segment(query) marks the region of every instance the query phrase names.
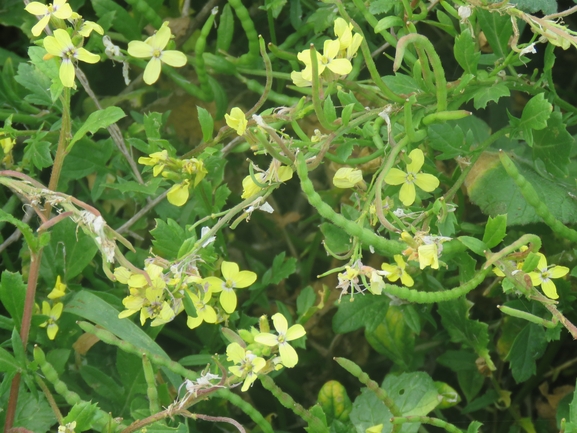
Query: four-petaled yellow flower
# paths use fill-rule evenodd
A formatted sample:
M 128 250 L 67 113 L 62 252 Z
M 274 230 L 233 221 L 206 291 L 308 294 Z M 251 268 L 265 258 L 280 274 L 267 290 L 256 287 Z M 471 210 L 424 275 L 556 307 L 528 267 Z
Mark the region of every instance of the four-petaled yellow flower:
M 348 167 L 342 167 L 338 169 L 333 178 L 333 184 L 338 188 L 346 189 L 347 188 L 351 188 L 358 184 L 363 182 L 363 177 L 361 169 L 355 169 Z
M 287 319 L 281 313 L 277 313 L 272 316 L 273 323 L 278 335 L 275 335 L 271 333 L 260 333 L 255 336 L 255 341 L 268 346 L 278 346 L 279 354 L 283 365 L 288 368 L 294 367 L 298 361 L 298 356 L 296 350 L 287 343 L 290 341 L 295 340 L 305 335 L 306 332 L 303 326 L 299 324 L 292 325 L 289 329 Z
M 235 130 L 240 137 L 245 133 L 248 123 L 244 113 L 239 107 L 235 107 L 231 109 L 231 114 L 225 114 L 225 120 L 227 125 L 231 128 Z
M 247 391 L 248 389 L 257 378 L 257 373 L 265 367 L 266 363 L 264 359 L 253 354 L 250 350 L 245 350 L 239 343 L 232 343 L 227 346 L 226 352 L 228 361 L 233 361 L 236 365 L 229 367 L 229 371 L 239 378 L 245 378 L 241 391 Z
M 167 150 L 163 150 L 159 152 L 150 153 L 149 157 L 140 157 L 137 162 L 142 165 L 153 166 L 153 173 L 154 177 L 155 177 L 162 173 L 169 159 Z
M 90 52 L 83 48 L 78 48 L 74 46 L 68 33 L 62 29 L 56 29 L 53 36 L 47 36 L 44 40 L 44 47 L 48 54 L 44 56 L 45 61 L 53 56 L 60 57 L 62 61 L 59 71 L 59 77 L 64 87 L 75 87 L 75 72 L 73 62 L 74 58 L 84 62 L 94 64 L 100 60 L 99 56 Z
M 191 329 L 198 327 L 203 321 L 209 323 L 216 323 L 217 319 L 217 314 L 213 307 L 208 304 L 212 296 L 212 292 L 209 290 L 204 293 L 202 299 L 194 293 L 188 290 L 187 289 L 187 293 L 191 300 L 196 310 L 197 317 L 192 317 L 188 316 L 187 321 L 187 326 Z
M 78 33 L 79 34 L 84 37 L 89 37 L 92 31 L 94 31 L 100 35 L 104 35 L 104 31 L 102 27 L 98 24 L 92 21 L 86 20 L 84 21 L 83 21 L 82 25 Z
M 385 182 L 391 185 L 397 185 L 402 184 L 399 195 L 399 197 L 404 206 L 409 206 L 413 204 L 416 196 L 415 185 L 424 191 L 431 192 L 435 190 L 439 185 L 439 181 L 434 175 L 419 172 L 424 163 L 424 153 L 419 149 L 415 149 L 408 155 L 412 162 L 407 165 L 407 173 L 395 168 L 391 168 L 389 172 L 385 178 Z
M 558 299 L 556 287 L 552 279 L 560 278 L 564 276 L 569 272 L 569 268 L 562 266 L 548 266 L 546 257 L 542 253 L 538 253 L 539 257 L 539 262 L 537 268 L 537 270 L 528 274 L 531 279 L 532 283 L 535 287 L 540 285 L 545 295 L 552 299 Z
M 264 184 L 268 182 L 285 182 L 291 179 L 293 175 L 293 170 L 287 166 L 281 166 L 274 170 L 269 169 L 269 171 L 265 173 L 256 173 L 254 176 L 257 182 Z M 240 198 L 246 199 L 258 194 L 263 188 L 255 183 L 252 177 L 249 175 L 242 180 L 243 192 Z
M 394 265 L 384 263 L 380 266 L 386 273 L 387 271 L 386 277 L 389 281 L 394 282 L 400 278 L 402 284 L 407 287 L 411 287 L 414 285 L 414 281 L 410 275 L 405 271 L 406 265 L 402 255 L 394 255 L 394 259 L 396 263 L 396 266 Z
M 231 262 L 223 261 L 221 267 L 221 271 L 224 281 L 217 277 L 208 277 L 203 280 L 208 284 L 213 293 L 220 293 L 219 301 L 224 310 L 227 314 L 231 314 L 235 311 L 237 304 L 237 296 L 234 289 L 240 289 L 248 287 L 256 281 L 257 275 L 251 271 L 240 271 L 238 264 Z
M 352 31 L 353 27 L 352 24 L 348 23 L 342 18 L 339 17 L 335 20 L 334 25 L 334 32 L 337 37 L 340 44 L 340 50 L 348 60 L 352 59 L 358 50 L 362 42 L 363 38 L 360 34 L 356 33 L 353 36 Z
M 59 328 L 56 322 L 57 322 L 61 315 L 63 310 L 63 303 L 59 302 L 50 307 L 50 305 L 47 301 L 43 301 L 42 306 L 42 314 L 49 317 L 47 321 L 38 326 L 47 328 L 47 335 L 50 340 L 54 340 Z
M 67 285 L 61 282 L 61 278 L 58 274 L 57 279 L 55 285 L 53 289 L 48 295 L 47 297 L 52 300 L 58 299 L 64 296 Z
M 61 19 L 69 19 L 74 14 L 69 4 L 67 4 L 67 0 L 55 0 L 54 3 L 49 3 L 47 6 L 39 2 L 30 2 L 24 9 L 31 14 L 42 17 L 32 29 L 32 34 L 37 37 L 41 34 L 43 30 L 48 24 L 52 16 Z
M 337 40 L 325 40 L 323 48 L 323 54 L 317 53 L 318 74 L 321 75 L 326 68 L 338 75 L 348 75 L 352 70 L 352 63 L 347 59 L 335 57 L 339 54 L 340 46 L 340 42 Z M 312 66 L 311 53 L 310 49 L 301 51 L 297 56 L 298 59 L 305 64 L 305 69 L 301 70 L 303 80 L 312 81 Z
M 145 83 L 150 85 L 156 82 L 160 75 L 162 62 L 173 67 L 182 67 L 188 62 L 185 54 L 176 50 L 164 50 L 171 38 L 172 34 L 167 22 L 164 22 L 160 29 L 152 36 L 143 41 L 131 41 L 128 45 L 128 54 L 134 57 L 147 59 L 150 58 L 150 60 L 145 68 L 143 79 Z

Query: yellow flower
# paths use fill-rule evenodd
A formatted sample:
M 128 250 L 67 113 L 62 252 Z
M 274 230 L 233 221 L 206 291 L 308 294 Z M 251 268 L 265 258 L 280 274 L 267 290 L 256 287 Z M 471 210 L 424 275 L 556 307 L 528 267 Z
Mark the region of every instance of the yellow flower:
M 420 269 L 424 269 L 425 267 L 429 266 L 433 269 L 439 269 L 438 256 L 438 247 L 436 243 L 429 244 L 418 246 L 418 257 L 420 265 Z
M 383 428 L 383 424 L 379 424 L 374 426 L 373 426 L 366 429 L 365 433 L 381 433 Z
M 558 296 L 555 285 L 552 279 L 560 278 L 564 276 L 569 272 L 569 268 L 562 266 L 548 266 L 546 257 L 542 253 L 538 253 L 539 257 L 539 262 L 537 267 L 537 271 L 531 272 L 528 274 L 531 279 L 533 286 L 535 287 L 540 285 L 545 295 L 552 299 L 558 299 Z
M 340 51 L 343 52 L 347 59 L 351 59 L 356 53 L 362 42 L 363 38 L 360 34 L 356 33 L 353 36 L 352 31 L 353 27 L 352 24 L 348 23 L 342 18 L 338 17 L 335 21 L 334 26 L 334 30 L 335 34 L 338 38 L 340 45 Z
M 402 184 L 399 195 L 400 199 L 404 206 L 409 206 L 413 204 L 416 196 L 415 185 L 424 191 L 431 192 L 435 190 L 439 185 L 439 181 L 434 175 L 419 172 L 424 163 L 424 153 L 419 149 L 415 149 L 408 155 L 412 162 L 407 165 L 407 173 L 395 168 L 391 168 L 389 172 L 385 178 L 385 182 L 391 185 L 397 185 Z
M 83 48 L 78 48 L 74 46 L 68 33 L 62 29 L 56 29 L 53 36 L 47 36 L 44 40 L 44 47 L 48 53 L 44 58 L 48 59 L 54 56 L 60 57 L 62 60 L 59 72 L 59 76 L 63 86 L 68 87 L 75 87 L 75 72 L 73 63 L 73 59 L 77 59 L 87 63 L 95 64 L 100 60 L 99 56 L 90 52 Z
M 338 75 L 348 75 L 352 70 L 352 64 L 348 59 L 336 58 L 339 52 L 340 46 L 340 42 L 337 40 L 326 40 L 324 43 L 323 54 L 317 53 L 318 74 L 321 75 L 326 68 Z M 312 81 L 312 66 L 310 49 L 308 49 L 298 53 L 297 58 L 307 66 L 302 71 L 302 78 L 307 81 Z
M 386 277 L 389 281 L 394 282 L 400 278 L 403 285 L 407 287 L 412 287 L 414 284 L 412 277 L 405 271 L 406 265 L 405 261 L 401 255 L 394 255 L 394 259 L 397 265 L 393 265 L 384 263 L 380 267 L 387 273 Z
M 233 107 L 230 115 L 225 113 L 226 124 L 231 128 L 235 130 L 240 137 L 245 133 L 248 123 L 245 116 L 244 112 L 238 107 Z
M 237 296 L 234 290 L 236 288 L 240 289 L 248 287 L 256 281 L 257 275 L 251 271 L 240 271 L 238 264 L 231 262 L 223 261 L 221 267 L 221 271 L 224 281 L 217 277 L 208 277 L 203 280 L 209 285 L 211 291 L 215 293 L 220 293 L 219 301 L 224 310 L 228 315 L 235 311 L 237 304 Z
M 333 178 L 333 183 L 337 188 L 341 188 L 343 189 L 347 188 L 351 188 L 358 184 L 363 182 L 362 171 L 358 169 L 354 169 L 349 167 L 343 167 L 338 169 Z
M 4 156 L 1 162 L 6 165 L 9 166 L 13 163 L 13 160 L 12 151 L 16 142 L 15 140 L 9 137 L 4 138 L 0 139 L 0 147 L 1 147 L 4 154 Z
M 38 326 L 47 328 L 47 335 L 50 340 L 54 340 L 59 328 L 56 322 L 60 317 L 62 313 L 63 309 L 63 303 L 57 303 L 50 307 L 50 305 L 47 301 L 43 301 L 42 306 L 42 314 L 50 318 L 46 321 Z
M 203 321 L 209 323 L 216 323 L 217 319 L 217 315 L 213 307 L 207 304 L 211 300 L 212 293 L 210 290 L 206 291 L 203 296 L 202 299 L 194 293 L 187 289 L 187 293 L 191 300 L 196 310 L 197 317 L 192 317 L 188 316 L 187 321 L 187 326 L 191 329 L 198 327 Z
M 232 343 L 227 346 L 226 354 L 227 352 L 227 360 L 235 362 L 234 366 L 229 367 L 229 371 L 237 377 L 245 378 L 241 391 L 245 392 L 257 378 L 257 373 L 265 367 L 266 361 L 262 358 L 255 355 L 250 351 L 245 350 L 239 343 Z
M 67 285 L 62 283 L 61 278 L 58 274 L 57 279 L 55 285 L 52 291 L 48 294 L 48 298 L 52 300 L 58 299 L 64 296 Z
M 67 0 L 55 0 L 54 3 L 49 3 L 47 6 L 39 2 L 30 2 L 25 8 L 26 11 L 34 15 L 42 17 L 32 29 L 32 34 L 37 37 L 41 34 L 43 30 L 48 24 L 52 16 L 61 19 L 68 19 L 72 17 L 73 12 L 69 4 L 66 3 Z
M 167 198 L 170 203 L 174 205 L 179 207 L 184 205 L 187 201 L 189 197 L 189 188 L 190 182 L 187 178 L 184 181 L 178 184 L 173 185 L 170 189 L 167 194 Z
M 291 179 L 293 175 L 293 170 L 287 166 L 280 166 L 275 170 L 274 162 L 266 173 L 256 173 L 254 176 L 257 182 L 264 184 L 268 182 L 285 182 Z M 256 184 L 250 175 L 244 178 L 242 182 L 243 188 L 243 192 L 241 196 L 244 199 L 249 198 L 259 193 L 263 188 Z
M 182 166 L 183 171 L 189 175 L 194 175 L 194 181 L 193 183 L 196 187 L 200 182 L 208 173 L 202 161 L 195 158 L 191 158 L 193 159 L 188 159 L 183 161 L 183 168 Z
M 288 368 L 294 367 L 298 361 L 298 356 L 296 350 L 288 344 L 288 342 L 299 338 L 305 335 L 306 332 L 303 326 L 299 324 L 292 325 L 289 329 L 287 319 L 281 313 L 277 313 L 272 316 L 273 323 L 278 335 L 275 335 L 271 333 L 260 333 L 255 336 L 255 341 L 268 346 L 278 346 L 280 358 L 283 365 Z
M 148 157 L 140 157 L 138 161 L 139 164 L 150 166 L 153 166 L 153 174 L 156 178 L 164 169 L 169 158 L 167 150 L 161 150 L 163 151 L 151 153 Z
M 168 26 L 168 22 L 164 22 L 159 30 L 155 34 L 144 41 L 131 41 L 128 45 L 128 54 L 134 57 L 139 58 L 150 59 L 145 69 L 143 79 L 145 83 L 150 85 L 154 83 L 158 80 L 161 70 L 162 63 L 175 67 L 182 67 L 188 62 L 185 54 L 176 50 L 164 50 L 172 36 L 170 28 Z
M 292 71 L 291 74 L 291 80 L 292 78 L 294 84 L 298 87 L 311 87 L 312 85 L 312 81 L 304 79 L 302 71 Z
M 98 24 L 94 22 L 88 20 L 84 20 L 82 25 L 79 31 L 78 32 L 81 36 L 86 37 L 86 38 L 90 36 L 91 32 L 94 31 L 103 36 L 104 32 L 104 31 L 102 27 Z

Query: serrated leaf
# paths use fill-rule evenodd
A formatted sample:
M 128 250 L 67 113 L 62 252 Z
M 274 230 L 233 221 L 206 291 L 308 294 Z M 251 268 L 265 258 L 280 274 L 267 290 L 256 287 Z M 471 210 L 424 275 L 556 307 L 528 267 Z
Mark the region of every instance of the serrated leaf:
M 533 158 L 535 161 L 540 160 L 544 163 L 545 168 L 553 177 L 563 178 L 568 175 L 568 167 L 570 163 L 570 156 L 575 140 L 567 130 L 562 114 L 556 111 L 552 113 L 550 117 L 547 121 L 547 128 L 533 132 Z
M 138 182 L 132 181 L 124 181 L 117 179 L 122 183 L 106 184 L 107 188 L 115 189 L 123 193 L 136 193 L 143 194 L 147 196 L 152 196 L 157 190 L 160 185 L 164 180 L 161 178 L 155 178 L 148 180 L 144 185 Z
M 452 342 L 459 343 L 472 347 L 479 356 L 483 358 L 491 370 L 495 368 L 490 357 L 488 347 L 489 342 L 488 325 L 485 323 L 469 319 L 469 310 L 473 304 L 464 297 L 456 300 L 442 302 L 438 304 L 438 310 L 445 328 L 449 334 Z
M 272 268 L 268 270 L 263 276 L 262 280 L 264 284 L 278 284 L 289 276 L 296 272 L 296 260 L 293 256 L 285 260 L 286 252 L 283 251 L 275 257 L 273 261 Z
M 476 238 L 468 236 L 461 236 L 456 238 L 462 243 L 469 249 L 479 255 L 483 257 L 485 256 L 484 253 L 488 248 L 486 244 L 482 241 Z
M 214 126 L 214 122 L 212 117 L 209 112 L 205 109 L 201 107 L 197 106 L 198 114 L 198 118 L 201 128 L 203 136 L 203 141 L 208 142 L 212 137 Z
M 23 161 L 27 163 L 31 162 L 38 170 L 42 170 L 44 168 L 52 166 L 53 162 L 50 150 L 50 142 L 41 140 L 47 133 L 39 133 L 24 141 L 29 144 L 25 148 Z
M 489 217 L 488 221 L 485 227 L 485 231 L 483 237 L 483 241 L 486 245 L 488 249 L 490 249 L 498 245 L 504 238 L 506 234 L 507 220 L 507 214 L 503 215 L 499 215 L 494 218 Z
M 156 225 L 150 234 L 155 238 L 152 242 L 154 248 L 154 252 L 164 258 L 171 260 L 176 259 L 181 245 L 185 236 L 184 230 L 177 222 L 170 218 L 165 221 L 161 219 L 155 219 Z
M 318 402 L 322 408 L 327 418 L 327 421 L 330 426 L 335 419 L 343 422 L 347 422 L 352 408 L 352 403 L 343 385 L 339 382 L 335 380 L 331 380 L 324 384 L 318 394 Z
M 338 306 L 337 312 L 333 318 L 332 324 L 334 332 L 339 333 L 347 333 L 365 327 L 369 329 L 373 329 L 383 322 L 388 308 L 389 302 L 388 298 L 384 296 L 376 296 L 369 293 L 364 295 L 356 295 L 352 302 L 350 296 L 343 296 Z
M 543 327 L 529 322 L 517 335 L 509 352 L 506 358 L 510 363 L 512 375 L 517 383 L 524 382 L 536 373 L 536 361 L 544 354 L 547 344 Z
M 477 70 L 477 66 L 481 53 L 477 50 L 477 45 L 471 34 L 470 30 L 467 27 L 460 35 L 455 38 L 454 50 L 454 55 L 456 60 L 466 73 L 476 74 Z
M 14 427 L 23 427 L 34 432 L 48 432 L 57 420 L 49 404 L 46 400 L 43 394 L 39 394 L 37 399 L 30 393 L 21 391 L 18 400 L 14 423 Z
M 29 225 L 7 213 L 4 210 L 0 209 L 0 221 L 5 221 L 13 225 L 18 228 L 23 235 L 26 242 L 28 246 L 32 251 L 36 251 L 39 247 L 39 241 L 36 237 L 33 231 Z
M 397 0 L 374 0 L 369 3 L 369 9 L 370 13 L 375 15 L 384 13 L 388 12 L 397 4 Z
M 486 108 L 487 104 L 492 101 L 497 103 L 501 97 L 510 96 L 510 91 L 508 87 L 503 83 L 499 83 L 489 86 L 483 87 L 476 91 L 474 95 L 474 105 L 475 109 L 482 109 Z
M 102 128 L 106 128 L 126 116 L 126 115 L 121 108 L 115 106 L 111 106 L 102 110 L 98 110 L 90 114 L 84 123 L 74 135 L 67 148 L 67 151 L 70 151 L 74 144 L 89 132 L 93 134 Z
M 336 254 L 341 254 L 345 253 L 350 250 L 352 244 L 351 243 L 350 236 L 340 228 L 331 223 L 325 222 L 320 225 L 320 229 L 325 239 L 324 241 L 327 249 Z
M 545 15 L 553 14 L 557 12 L 557 0 L 515 0 L 510 3 L 517 7 L 517 8 L 525 12 L 533 13 L 541 11 Z
M 112 23 L 114 29 L 115 29 L 123 35 L 129 40 L 141 40 L 141 29 L 131 14 L 123 7 L 111 0 L 92 0 L 92 5 L 97 15 L 101 18 L 112 12 L 114 12 Z
M 370 345 L 379 353 L 383 354 L 387 357 L 403 370 L 408 370 L 414 357 L 415 334 L 407 325 L 404 319 L 403 312 L 398 306 L 389 305 L 384 320 L 375 329 L 365 329 L 365 337 Z
M 382 77 L 383 80 L 388 87 L 395 93 L 402 95 L 404 94 L 407 95 L 414 93 L 419 93 L 423 91 L 412 77 L 397 72 L 395 75 L 389 75 Z
M 484 9 L 476 9 L 478 22 L 497 58 L 505 58 L 509 51 L 509 41 L 513 33 L 511 21 L 509 16 L 505 14 L 494 13 Z
M 545 100 L 545 93 L 540 93 L 529 100 L 523 110 L 520 122 L 516 127 L 523 128 L 530 128 L 536 130 L 540 130 L 547 127 L 547 121 L 551 115 L 553 107 L 552 104 Z
M 52 83 L 50 78 L 32 64 L 24 63 L 20 63 L 18 66 L 18 72 L 14 79 L 25 88 L 31 92 L 24 99 L 30 103 L 49 107 L 53 105 L 51 94 L 49 89 Z
M 75 432 L 82 432 L 88 430 L 92 427 L 93 420 L 98 410 L 98 404 L 96 403 L 93 404 L 89 402 L 83 401 L 82 402 L 75 404 L 70 410 L 67 416 L 62 419 L 61 425 L 65 425 L 74 421 L 76 422 L 75 429 L 74 427 Z
M 435 158 L 442 160 L 451 159 L 460 156 L 465 156 L 471 153 L 471 147 L 473 144 L 473 139 L 472 134 L 465 135 L 460 127 L 448 124 L 447 123 L 429 125 L 427 131 L 430 145 L 433 149 L 443 152 Z

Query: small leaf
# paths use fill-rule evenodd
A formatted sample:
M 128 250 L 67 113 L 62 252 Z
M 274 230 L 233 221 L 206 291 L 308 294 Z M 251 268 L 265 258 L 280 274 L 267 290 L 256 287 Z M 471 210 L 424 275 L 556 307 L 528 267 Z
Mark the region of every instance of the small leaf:
M 536 361 L 544 354 L 547 344 L 543 327 L 529 322 L 516 337 L 506 359 L 510 362 L 512 375 L 517 383 L 524 382 L 536 373 Z
M 13 225 L 20 230 L 23 235 L 26 242 L 28 246 L 32 251 L 36 251 L 39 247 L 39 242 L 30 226 L 22 221 L 5 212 L 4 210 L 0 209 L 0 221 L 5 221 Z
M 4 271 L 1 276 L 0 283 L 0 301 L 12 318 L 17 329 L 20 330 L 24 308 L 26 293 L 26 286 L 23 281 L 21 274 Z
M 337 116 L 335 108 L 331 97 L 327 96 L 323 105 L 323 111 L 326 119 L 328 123 L 333 123 L 337 118 Z
M 552 104 L 545 100 L 545 93 L 540 93 L 529 100 L 523 110 L 520 123 L 518 127 L 522 128 L 529 127 L 535 130 L 540 130 L 547 127 L 547 123 L 552 111 Z
M 307 312 L 313 306 L 315 302 L 317 297 L 315 291 L 311 286 L 308 286 L 302 290 L 299 294 L 296 301 L 297 307 L 297 313 L 300 317 Z
M 379 33 L 392 27 L 401 27 L 405 25 L 404 21 L 400 18 L 396 16 L 388 16 L 378 21 L 374 28 L 374 33 Z
M 61 425 L 65 425 L 74 421 L 76 421 L 75 432 L 82 432 L 90 429 L 98 410 L 98 404 L 82 401 L 82 402 L 75 404 L 70 410 L 67 416 L 62 420 Z
M 474 105 L 475 109 L 486 108 L 487 104 L 491 101 L 498 102 L 501 97 L 510 96 L 510 91 L 508 87 L 503 83 L 496 83 L 498 84 L 483 87 L 478 90 L 474 93 Z
M 159 219 L 155 219 L 156 227 L 150 232 L 154 238 L 152 242 L 155 253 L 169 260 L 176 259 L 181 245 L 185 236 L 184 230 L 177 222 L 170 218 L 166 221 Z
M 375 329 L 378 325 L 384 321 L 388 307 L 389 301 L 387 297 L 383 296 L 376 296 L 368 294 L 364 295 L 358 295 L 353 298 L 344 295 L 339 303 L 337 312 L 333 318 L 333 330 L 337 333 L 347 333 L 365 327 L 371 329 Z
M 485 35 L 489 44 L 498 58 L 504 59 L 510 50 L 509 47 L 509 41 L 513 33 L 511 21 L 509 16 L 505 14 L 494 13 L 490 11 L 482 9 L 477 9 L 476 14 L 478 22 Z
M 4 349 L 0 347 L 0 372 L 2 372 L 6 375 L 19 371 L 21 368 L 16 360 L 9 352 Z
M 335 254 L 343 254 L 349 251 L 352 246 L 350 236 L 340 228 L 331 223 L 324 222 L 320 225 L 320 229 L 325 239 L 324 241 L 327 248 L 329 250 Z
M 533 131 L 533 158 L 535 161 L 540 160 L 544 163 L 545 168 L 547 172 L 558 178 L 563 178 L 567 176 L 570 159 L 571 150 L 574 146 L 575 140 L 567 130 L 562 114 L 556 111 L 552 113 L 547 122 L 547 127 L 539 131 Z
M 214 126 L 214 122 L 212 117 L 209 112 L 205 109 L 201 107 L 197 106 L 198 114 L 198 118 L 201 128 L 203 136 L 203 141 L 208 142 L 212 137 Z
M 454 55 L 456 60 L 466 73 L 476 74 L 477 70 L 477 65 L 481 54 L 478 50 L 475 41 L 472 36 L 470 31 L 467 27 L 460 35 L 455 38 L 454 51 Z
M 507 214 L 503 215 L 499 215 L 494 218 L 489 217 L 488 221 L 485 227 L 485 231 L 483 237 L 483 241 L 486 245 L 488 249 L 490 249 L 498 245 L 502 241 L 506 234 L 507 220 Z
M 337 419 L 342 422 L 347 422 L 352 408 L 352 403 L 348 396 L 345 388 L 340 382 L 333 380 L 324 383 L 318 395 L 318 402 L 322 408 L 327 418 L 328 424 L 332 424 L 333 420 Z
M 83 137 L 89 132 L 93 134 L 101 128 L 106 128 L 126 116 L 122 109 L 114 106 L 110 106 L 102 110 L 99 110 L 89 115 L 89 116 L 83 125 L 74 135 L 67 148 L 68 152 L 77 141 Z
M 223 8 L 219 21 L 217 31 L 216 52 L 225 51 L 223 52 L 228 52 L 233 39 L 234 33 L 234 18 L 231 6 L 227 3 Z
M 463 243 L 469 249 L 479 255 L 484 257 L 484 252 L 489 249 L 486 244 L 482 241 L 476 238 L 468 236 L 461 236 L 456 238 Z

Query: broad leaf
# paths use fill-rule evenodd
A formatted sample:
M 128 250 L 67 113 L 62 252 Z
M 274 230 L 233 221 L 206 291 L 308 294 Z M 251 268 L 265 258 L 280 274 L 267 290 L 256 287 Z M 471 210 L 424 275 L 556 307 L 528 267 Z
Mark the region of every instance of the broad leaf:
M 75 143 L 83 137 L 89 132 L 93 134 L 102 128 L 106 128 L 115 123 L 122 118 L 126 116 L 122 109 L 114 106 L 110 106 L 102 110 L 99 110 L 90 114 L 84 123 L 74 135 L 67 148 L 67 152 L 73 147 Z
M 352 403 L 348 396 L 345 388 L 340 382 L 333 380 L 324 383 L 318 395 L 318 402 L 321 406 L 327 418 L 328 423 L 332 424 L 333 420 L 336 419 L 342 422 L 347 422 L 352 408 Z
M 349 296 L 343 296 L 338 306 L 337 312 L 333 318 L 333 330 L 337 333 L 348 333 L 366 326 L 369 329 L 374 329 L 383 322 L 386 315 L 389 303 L 389 299 L 384 296 L 377 296 L 370 294 L 362 295 L 358 294 L 352 298 Z
M 517 383 L 524 382 L 536 373 L 536 360 L 542 356 L 547 346 L 547 343 L 543 327 L 529 322 L 516 337 L 506 359 L 510 362 L 512 375 Z
M 485 231 L 483 237 L 483 241 L 489 249 L 490 249 L 498 245 L 502 241 L 506 234 L 507 220 L 507 214 L 503 215 L 497 215 L 495 218 L 489 217 L 488 221 L 485 227 Z

